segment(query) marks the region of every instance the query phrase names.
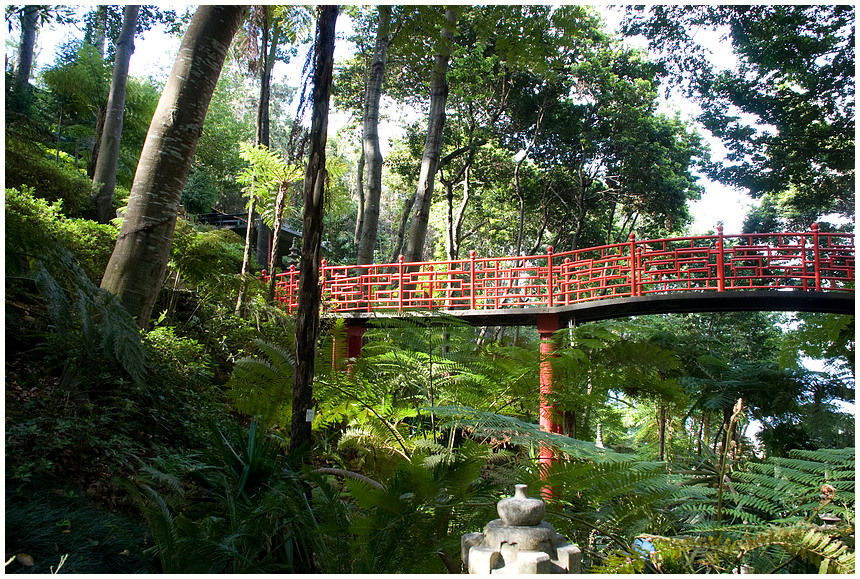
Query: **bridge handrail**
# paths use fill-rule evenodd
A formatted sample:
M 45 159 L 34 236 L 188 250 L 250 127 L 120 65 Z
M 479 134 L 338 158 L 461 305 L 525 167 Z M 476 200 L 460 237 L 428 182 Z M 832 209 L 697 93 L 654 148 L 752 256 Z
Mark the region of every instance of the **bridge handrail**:
M 561 306 L 603 299 L 683 292 L 770 290 L 819 291 L 854 291 L 855 250 L 853 234 L 820 232 L 816 223 L 809 232 L 724 235 L 720 225 L 715 235 L 639 240 L 632 233 L 626 242 L 556 253 L 551 246 L 541 255 L 478 258 L 473 250 L 466 259 L 406 263 L 401 255 L 397 263 L 337 266 L 329 266 L 323 258 L 320 270 L 321 290 L 326 310 L 334 312 L 359 312 L 415 310 L 471 310 Z M 276 276 L 276 297 L 292 312 L 297 305 L 299 271 L 293 266 Z

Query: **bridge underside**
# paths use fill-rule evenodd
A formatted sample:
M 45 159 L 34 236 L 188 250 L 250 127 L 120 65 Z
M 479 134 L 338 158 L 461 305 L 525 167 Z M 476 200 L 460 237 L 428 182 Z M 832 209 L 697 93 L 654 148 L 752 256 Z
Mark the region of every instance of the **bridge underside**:
M 743 311 L 795 311 L 832 313 L 853 315 L 855 311 L 855 298 L 852 292 L 773 291 L 754 291 L 713 292 L 697 294 L 657 294 L 635 297 L 607 299 L 550 308 L 518 308 L 499 310 L 455 310 L 430 312 L 423 310 L 383 313 L 361 313 L 347 312 L 336 314 L 347 322 L 347 340 L 337 339 L 334 345 L 335 365 L 342 366 L 344 358 L 353 359 L 361 354 L 363 335 L 367 326 L 374 320 L 402 318 L 418 318 L 439 324 L 454 317 L 476 326 L 535 326 L 540 337 L 541 367 L 540 372 L 540 400 L 539 421 L 542 430 L 561 434 L 561 421 L 548 401 L 553 388 L 552 360 L 556 346 L 553 341 L 553 334 L 572 320 L 577 323 L 652 314 Z M 544 466 L 554 460 L 553 451 L 546 445 L 541 445 L 539 459 Z
M 517 308 L 494 310 L 439 310 L 432 312 L 421 310 L 385 313 L 360 313 L 352 312 L 336 314 L 352 326 L 367 326 L 372 320 L 419 317 L 440 322 L 454 317 L 476 326 L 537 326 L 539 318 L 546 316 L 557 316 L 558 322 L 565 325 L 571 320 L 577 323 L 643 315 L 681 313 L 747 311 L 790 311 L 817 312 L 854 315 L 856 307 L 854 294 L 846 292 L 780 291 L 713 292 L 697 294 L 658 294 L 635 297 L 607 299 L 550 308 Z

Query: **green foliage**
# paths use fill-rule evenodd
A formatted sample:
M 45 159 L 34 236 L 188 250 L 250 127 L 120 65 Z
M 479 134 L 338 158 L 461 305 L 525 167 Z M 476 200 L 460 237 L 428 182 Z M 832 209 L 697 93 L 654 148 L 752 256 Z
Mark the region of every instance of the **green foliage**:
M 264 357 L 244 357 L 236 360 L 231 377 L 225 386 L 228 390 L 227 395 L 238 411 L 260 420 L 265 426 L 289 427 L 292 410 L 292 389 L 294 363 L 292 353 L 278 345 L 256 339 L 252 342 Z
M 328 572 L 367 573 L 442 573 L 445 569 L 439 554 L 444 552 L 449 555 L 458 553 L 461 534 L 480 525 L 492 511 L 494 494 L 492 488 L 479 479 L 481 463 L 463 454 L 437 464 L 402 461 L 380 490 L 360 481 L 346 479 L 347 496 L 358 508 L 349 515 L 349 525 L 351 562 L 347 568 L 324 569 Z M 327 530 L 336 535 L 333 525 L 322 523 L 320 530 Z
M 301 179 L 303 172 L 300 167 L 288 165 L 281 154 L 261 145 L 253 147 L 245 143 L 239 143 L 240 159 L 248 163 L 237 175 L 237 182 L 245 187 L 241 190 L 249 200 L 253 194 L 262 201 L 257 208 L 264 222 L 270 227 L 274 227 L 277 216 L 275 214 L 275 197 L 281 189 L 287 190 L 291 184 Z M 285 204 L 285 208 L 291 213 L 293 209 L 289 204 Z
M 51 357 L 55 359 L 76 377 L 83 378 L 86 374 L 98 371 L 96 366 L 91 365 L 93 361 L 103 358 L 123 369 L 136 383 L 143 380 L 146 366 L 144 352 L 141 346 L 137 324 L 115 298 L 92 283 L 68 252 L 61 249 L 48 250 L 44 257 L 36 262 L 33 280 L 45 302 L 45 309 L 55 332 L 50 338 Z
M 188 214 L 199 214 L 210 213 L 217 202 L 219 194 L 218 189 L 218 183 L 214 177 L 204 169 L 200 168 L 193 168 L 188 177 L 181 195 L 181 202 Z
M 35 197 L 31 188 L 6 189 L 5 199 L 7 272 L 20 273 L 30 268 L 29 264 L 47 248 L 59 246 L 68 249 L 92 281 L 99 282 L 112 252 L 118 230 L 112 226 L 99 224 L 85 219 L 71 219 L 64 216 L 61 201 L 49 204 L 46 200 Z
M 714 477 L 719 472 L 702 461 L 693 470 L 683 471 L 665 481 L 675 480 L 660 497 L 661 511 L 671 525 L 671 533 L 656 534 L 643 528 L 629 529 L 628 541 L 632 540 L 631 533 L 643 535 L 657 547 L 649 562 L 662 572 L 729 572 L 744 565 L 754 572 L 772 572 L 782 569 L 800 573 L 824 570 L 854 573 L 854 549 L 848 538 L 854 524 L 855 451 L 852 447 L 838 450 L 792 451 L 791 457 L 771 459 L 763 463 L 749 462 L 736 466 L 732 473 Z M 633 553 L 621 540 L 622 545 L 596 571 L 607 572 L 624 565 L 622 553 Z M 606 475 L 602 483 L 617 486 L 616 476 Z M 654 488 L 648 488 L 649 503 L 655 495 Z
M 204 292 L 209 292 L 217 295 L 221 285 L 226 285 L 232 289 L 236 285 L 235 274 L 239 271 L 243 256 L 244 240 L 230 229 L 196 229 L 187 221 L 178 219 L 171 248 L 171 258 L 168 266 L 179 275 L 188 286 L 198 287 Z
M 111 573 L 138 573 L 151 571 L 151 567 L 139 548 L 148 538 L 148 531 L 141 521 L 100 508 L 89 496 L 71 490 L 25 487 L 12 488 L 7 477 L 5 508 L 6 559 L 24 552 L 33 558 L 34 566 L 26 567 L 17 560 L 6 566 L 6 573 L 37 573 L 44 574 L 57 572 L 62 560 L 62 572 L 78 574 Z
M 152 531 L 155 545 L 149 550 L 160 559 L 162 573 L 199 573 L 306 572 L 313 569 L 309 548 L 317 539 L 317 524 L 298 475 L 287 466 L 280 451 L 281 443 L 261 432 L 253 422 L 249 430 L 231 429 L 213 432 L 211 450 L 197 461 L 178 465 L 183 472 L 164 472 L 150 467 L 144 470 L 140 489 L 136 494 L 139 505 Z M 201 495 L 206 497 L 206 503 L 198 502 Z
M 86 176 L 85 172 L 75 167 L 69 160 L 67 155 L 60 155 L 59 163 L 54 159 L 56 152 L 48 149 L 38 143 L 24 141 L 12 135 L 7 135 L 5 147 L 5 187 L 10 188 L 15 187 L 22 190 L 26 187 L 31 188 L 33 195 L 52 203 L 62 199 L 65 215 L 86 215 L 90 213 L 89 198 L 92 183 Z
M 793 193 L 789 203 L 807 225 L 818 217 L 835 211 L 847 216 L 854 214 L 854 17 L 854 6 L 769 6 L 749 7 L 732 6 L 668 6 L 630 9 L 624 33 L 645 35 L 653 49 L 662 51 L 661 62 L 678 85 L 699 102 L 703 110 L 699 118 L 705 127 L 721 140 L 729 151 L 725 162 L 710 167 L 711 176 L 728 184 L 748 188 L 752 195 Z M 730 69 L 718 70 L 707 57 L 708 48 L 696 40 L 696 32 L 703 29 L 724 30 L 722 40 L 730 42 L 738 64 Z

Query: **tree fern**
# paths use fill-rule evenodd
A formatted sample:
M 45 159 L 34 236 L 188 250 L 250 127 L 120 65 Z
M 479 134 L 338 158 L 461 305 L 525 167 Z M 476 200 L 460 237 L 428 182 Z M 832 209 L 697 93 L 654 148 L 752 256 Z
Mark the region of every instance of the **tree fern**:
M 234 403 L 239 411 L 258 418 L 265 424 L 286 427 L 291 419 L 292 384 L 294 361 L 291 353 L 277 344 L 257 339 L 252 341 L 263 357 L 245 357 L 236 361 L 230 379 L 227 383 L 228 396 Z
M 703 476 L 693 469 L 666 478 L 675 482 L 677 490 L 666 493 L 661 509 L 675 526 L 674 534 L 647 536 L 657 547 L 655 563 L 663 572 L 727 572 L 746 566 L 758 572 L 785 570 L 800 572 L 819 570 L 834 572 L 854 572 L 853 539 L 848 539 L 854 524 L 854 448 L 811 451 L 792 451 L 790 457 L 770 459 L 763 463 L 748 463 L 736 468 L 721 483 L 708 475 Z M 631 562 L 620 563 L 633 552 L 626 546 L 608 555 L 594 571 L 626 570 Z M 835 525 L 822 526 L 821 515 L 827 513 L 829 522 L 838 521 Z M 724 489 L 721 506 L 717 489 L 722 485 Z M 616 480 L 609 470 L 605 480 Z M 617 525 L 622 519 L 616 518 L 611 521 Z M 594 485 L 595 493 L 602 487 Z
M 138 325 L 116 298 L 96 286 L 77 263 L 71 253 L 61 248 L 46 249 L 43 257 L 37 260 L 33 278 L 45 301 L 46 309 L 55 327 L 54 344 L 75 354 L 68 359 L 73 363 L 76 358 L 79 363 L 72 371 L 78 373 L 89 371 L 86 359 L 104 355 L 124 369 L 132 379 L 139 383 L 144 382 L 147 365 Z

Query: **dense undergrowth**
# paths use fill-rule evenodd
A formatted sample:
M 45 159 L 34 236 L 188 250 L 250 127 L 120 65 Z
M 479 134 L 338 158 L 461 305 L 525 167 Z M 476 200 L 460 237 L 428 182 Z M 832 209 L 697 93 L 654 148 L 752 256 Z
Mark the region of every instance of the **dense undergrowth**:
M 622 409 L 601 411 L 604 445 L 593 442 L 594 422 L 574 424 L 568 436 L 544 434 L 537 425 L 539 359 L 534 344 L 490 343 L 477 347 L 474 329 L 452 322 L 442 329 L 414 320 L 379 325 L 368 332 L 363 353 L 348 372 L 332 369 L 332 340 L 344 328 L 325 319 L 316 377 L 315 446 L 304 454 L 286 454 L 292 378 L 292 319 L 262 299 L 264 288 L 252 278 L 246 316 L 234 316 L 241 239 L 183 224 L 178 228 L 170 270 L 152 328 L 145 333 L 98 284 L 117 232 L 81 218 L 77 208 L 27 186 L 6 189 L 6 559 L 9 572 L 288 572 L 373 573 L 458 571 L 460 535 L 479 530 L 495 516 L 495 503 L 522 481 L 536 494 L 543 485 L 551 485 L 547 519 L 584 550 L 586 568 L 593 571 L 729 572 L 740 569 L 761 572 L 854 572 L 854 449 L 788 450 L 785 457 L 760 459 L 747 447 L 696 447 L 693 437 L 679 435 L 666 460 L 655 460 L 653 440 L 643 442 L 643 429 L 625 429 Z M 597 394 L 581 378 L 615 384 L 643 409 L 655 399 L 680 405 L 685 394 L 669 379 L 682 373 L 682 363 L 655 340 L 634 340 L 638 326 L 625 320 L 569 330 L 557 366 L 568 388 L 555 402 L 561 408 L 597 407 Z M 542 476 L 535 457 L 539 443 L 553 444 L 562 460 Z M 721 417 L 725 391 L 694 411 Z M 646 540 L 657 550 L 648 558 L 632 550 L 635 538 Z M 741 414 L 729 399 L 730 431 Z

